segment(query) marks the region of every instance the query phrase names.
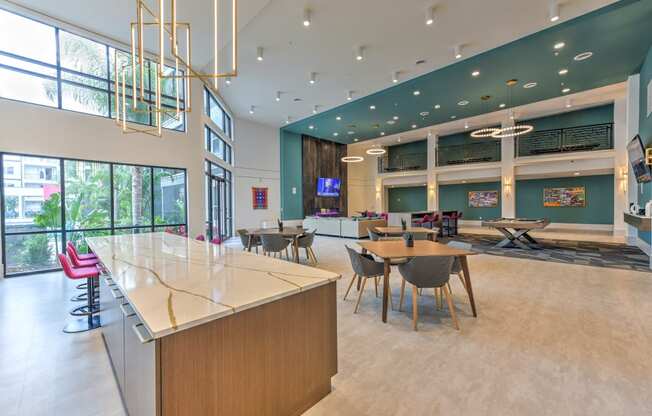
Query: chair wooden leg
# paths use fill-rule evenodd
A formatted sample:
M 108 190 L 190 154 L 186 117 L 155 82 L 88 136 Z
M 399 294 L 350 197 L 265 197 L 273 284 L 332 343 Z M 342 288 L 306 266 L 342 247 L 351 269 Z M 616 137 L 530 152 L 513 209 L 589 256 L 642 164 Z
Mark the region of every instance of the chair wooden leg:
M 449 309 L 454 326 L 456 330 L 460 330 L 459 325 L 453 303 L 452 297 L 446 285 L 445 284 L 442 288 L 442 289 L 446 297 Z
M 413 329 L 417 332 L 418 312 L 418 290 L 416 286 L 413 286 L 412 290 L 412 294 L 413 322 Z
M 374 277 L 373 280 L 374 278 L 375 290 L 375 296 L 378 297 L 378 277 Z
M 354 313 L 357 313 L 358 309 L 364 290 L 365 285 L 367 280 L 366 276 L 365 278 L 362 278 L 362 282 L 361 289 L 359 293 L 357 301 L 355 306 Z
M 393 304 L 393 300 L 392 295 L 391 284 L 390 286 L 388 282 L 388 303 L 390 307 L 390 310 L 394 310 Z
M 290 261 L 289 251 L 287 247 L 286 246 L 285 251 L 287 260 Z
M 318 262 L 318 261 L 315 254 L 313 249 L 311 248 L 313 247 L 309 247 L 309 250 L 311 254 L 313 260 L 316 265 Z
M 439 288 L 434 288 L 434 295 L 436 303 L 436 306 L 437 310 L 442 310 L 442 306 L 441 289 Z
M 346 292 L 344 296 L 343 300 L 345 300 L 349 293 L 351 288 L 357 277 L 357 274 L 354 273 L 351 280 L 349 284 Z
M 404 298 L 405 286 L 405 279 L 402 279 L 401 286 L 400 297 L 399 302 L 399 306 L 398 310 L 401 311 L 402 311 L 402 307 Z
M 462 284 L 466 291 L 466 283 L 464 277 L 462 273 L 462 271 L 461 271 L 457 273 L 457 274 Z

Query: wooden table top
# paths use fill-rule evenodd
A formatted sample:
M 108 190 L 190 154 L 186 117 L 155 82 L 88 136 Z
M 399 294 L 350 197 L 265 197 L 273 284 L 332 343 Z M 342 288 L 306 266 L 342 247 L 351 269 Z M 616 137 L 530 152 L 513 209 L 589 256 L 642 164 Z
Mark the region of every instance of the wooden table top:
M 384 259 L 412 257 L 435 256 L 465 256 L 478 254 L 474 252 L 451 247 L 447 245 L 427 240 L 416 240 L 413 247 L 406 247 L 405 242 L 397 240 L 386 240 L 382 241 L 359 241 L 358 245 L 377 256 Z
M 379 233 L 384 234 L 388 234 L 419 233 L 424 233 L 431 234 L 438 233 L 438 231 L 431 229 L 420 227 L 407 227 L 405 231 L 399 226 L 390 226 L 386 227 L 377 227 L 373 228 Z
M 281 232 L 278 228 L 269 228 L 253 229 L 247 230 L 249 234 L 255 235 L 268 234 L 266 235 L 273 234 L 280 234 L 284 236 L 295 236 L 300 235 L 308 231 L 304 228 L 285 226 Z

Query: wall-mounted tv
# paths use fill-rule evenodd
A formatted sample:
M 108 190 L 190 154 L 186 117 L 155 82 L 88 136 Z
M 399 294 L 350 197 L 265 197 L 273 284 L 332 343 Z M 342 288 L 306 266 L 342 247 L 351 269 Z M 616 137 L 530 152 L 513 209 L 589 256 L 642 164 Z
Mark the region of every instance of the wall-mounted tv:
M 340 197 L 340 189 L 341 183 L 340 179 L 336 178 L 327 178 L 319 177 L 317 183 L 317 196 L 324 197 Z
M 646 164 L 645 155 L 645 148 L 639 135 L 638 135 L 631 140 L 627 147 L 629 159 L 635 176 L 638 183 L 648 182 L 652 181 L 652 173 L 649 166 Z

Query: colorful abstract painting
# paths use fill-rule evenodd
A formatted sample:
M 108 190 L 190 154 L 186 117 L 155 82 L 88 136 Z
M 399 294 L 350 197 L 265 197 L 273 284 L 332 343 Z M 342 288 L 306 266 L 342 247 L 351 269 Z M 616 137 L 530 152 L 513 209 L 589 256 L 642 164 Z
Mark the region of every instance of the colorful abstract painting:
M 499 196 L 497 190 L 493 190 L 489 191 L 468 191 L 468 206 L 472 208 L 493 208 L 498 206 L 498 202 Z
M 263 209 L 268 209 L 268 188 L 252 187 L 252 194 L 253 208 L 254 210 Z
M 544 207 L 586 207 L 586 196 L 585 187 L 570 187 L 568 188 L 544 188 L 543 203 Z

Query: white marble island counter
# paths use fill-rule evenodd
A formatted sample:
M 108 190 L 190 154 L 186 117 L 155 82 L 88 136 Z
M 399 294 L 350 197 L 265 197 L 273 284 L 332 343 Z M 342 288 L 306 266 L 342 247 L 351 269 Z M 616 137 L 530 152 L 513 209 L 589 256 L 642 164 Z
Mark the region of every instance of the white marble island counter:
M 98 256 L 129 303 L 153 337 L 157 338 L 250 308 L 307 290 L 339 279 L 340 275 L 323 270 L 242 251 L 227 251 L 224 247 L 167 233 L 146 233 L 142 234 L 87 238 L 88 245 Z
M 227 248 L 166 233 L 139 234 L 87 238 L 87 242 L 108 273 L 100 277 L 100 299 L 103 336 L 127 412 L 130 416 L 147 415 L 247 414 L 268 415 L 300 414 L 330 392 L 330 378 L 337 373 L 337 324 L 335 297 L 338 274 L 294 263 Z

